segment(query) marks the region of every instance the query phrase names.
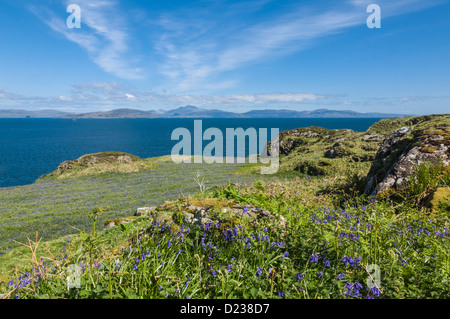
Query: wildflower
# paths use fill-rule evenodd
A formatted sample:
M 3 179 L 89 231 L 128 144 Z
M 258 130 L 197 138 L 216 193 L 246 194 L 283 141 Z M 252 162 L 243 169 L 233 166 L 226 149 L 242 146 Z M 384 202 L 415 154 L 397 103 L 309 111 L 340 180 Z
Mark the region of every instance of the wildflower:
M 137 264 L 134 264 L 133 268 L 132 269 L 133 271 L 137 270 Z
M 278 292 L 277 291 L 277 295 L 280 297 L 284 297 L 284 292 L 282 291 Z
M 190 281 L 191 281 L 192 277 L 190 277 L 186 280 L 185 285 L 185 289 Z
M 304 277 L 302 273 L 298 273 L 297 276 L 297 281 L 299 281 L 303 279 Z
M 344 273 L 340 273 L 337 278 L 337 280 L 341 280 L 345 275 Z
M 309 261 L 313 262 L 314 263 L 318 263 L 319 255 L 317 254 L 315 254 L 311 256 Z
M 259 267 L 257 267 L 257 275 L 259 276 L 263 275 L 262 274 L 263 269 Z
M 243 209 L 244 214 L 247 214 L 248 213 L 248 209 L 247 206 L 244 206 Z
M 282 256 L 282 258 L 284 258 L 288 256 L 290 254 L 286 251 Z
M 227 270 L 229 272 L 231 272 L 232 271 L 231 266 L 232 268 L 233 264 L 229 264 Z
M 319 271 L 321 272 L 317 272 L 317 275 L 319 279 L 323 276 L 323 271 Z
M 326 267 L 330 267 L 330 261 L 329 260 L 325 260 L 324 262 L 324 266 Z
M 378 297 L 380 296 L 380 292 L 378 288 L 376 287 L 374 287 L 370 289 L 370 291 L 372 294 L 373 295 Z

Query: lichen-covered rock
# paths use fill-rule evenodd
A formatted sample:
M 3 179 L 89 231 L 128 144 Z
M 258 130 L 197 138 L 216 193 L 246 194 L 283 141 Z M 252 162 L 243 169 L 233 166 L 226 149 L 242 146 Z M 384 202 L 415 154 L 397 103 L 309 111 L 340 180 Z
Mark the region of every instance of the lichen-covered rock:
M 344 156 L 345 154 L 344 150 L 343 149 L 343 144 L 339 142 L 337 142 L 327 151 L 325 152 L 324 157 L 329 158 L 340 158 Z
M 143 207 L 141 208 L 137 208 L 135 214 L 135 216 L 150 216 L 156 212 L 157 208 L 155 207 Z
M 450 132 L 450 128 L 444 126 L 438 130 L 429 128 L 421 129 L 411 129 L 411 127 L 404 127 L 397 130 L 390 134 L 382 143 L 376 155 L 367 178 L 367 182 L 365 192 L 374 195 L 378 195 L 389 190 L 396 192 L 405 188 L 409 182 L 409 178 L 413 171 L 415 165 L 419 165 L 424 162 L 441 162 L 445 166 L 450 165 L 450 139 L 446 138 Z
M 110 219 L 105 221 L 104 226 L 106 228 L 111 228 L 120 224 L 124 224 L 132 222 L 136 217 L 132 216 L 131 217 L 121 218 Z
M 267 218 L 273 221 L 278 221 L 279 226 L 286 227 L 286 220 L 281 216 L 278 217 L 269 211 L 255 206 L 244 206 L 236 204 L 229 207 L 222 207 L 219 214 L 212 206 L 206 207 L 189 205 L 182 210 L 182 222 L 187 225 L 194 225 L 201 226 L 210 223 L 214 223 L 221 220 L 221 214 L 226 214 L 227 219 L 254 221 L 258 221 L 262 218 Z

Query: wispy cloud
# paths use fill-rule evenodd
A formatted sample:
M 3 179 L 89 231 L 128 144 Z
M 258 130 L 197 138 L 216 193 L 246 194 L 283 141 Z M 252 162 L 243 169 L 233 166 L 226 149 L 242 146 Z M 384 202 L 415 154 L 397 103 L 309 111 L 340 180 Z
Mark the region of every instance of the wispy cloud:
M 87 51 L 91 59 L 101 68 L 106 72 L 110 73 L 120 78 L 131 79 L 141 78 L 143 73 L 142 69 L 132 66 L 128 44 L 129 36 L 124 15 L 120 10 L 117 1 L 113 0 L 90 1 L 88 0 L 77 0 L 76 3 L 81 7 L 81 18 L 82 24 L 80 29 L 69 29 L 66 24 L 66 19 L 69 13 L 63 18 L 44 6 L 29 6 L 29 9 L 34 13 L 53 30 L 61 34 L 67 39 L 77 44 Z M 74 1 L 65 1 L 66 6 Z
M 163 57 L 164 61 L 160 67 L 161 73 L 177 82 L 179 90 L 186 90 L 198 87 L 202 87 L 216 78 L 220 74 L 240 68 L 249 64 L 267 60 L 303 50 L 311 46 L 318 40 L 329 35 L 343 32 L 349 28 L 360 25 L 364 25 L 368 16 L 366 8 L 373 0 L 350 0 L 335 2 L 324 6 L 295 4 L 287 7 L 286 12 L 273 15 L 265 21 L 254 24 L 239 24 L 236 30 L 236 24 L 229 24 L 220 16 L 224 16 L 230 20 L 245 20 L 241 12 L 220 12 L 220 15 L 211 15 L 209 19 L 204 18 L 203 13 L 189 12 L 174 13 L 170 16 L 164 16 L 159 22 L 162 32 L 156 47 Z M 380 0 L 376 2 L 382 7 L 382 17 L 386 18 L 430 7 L 443 2 L 443 0 L 432 0 L 428 1 L 414 0 Z M 261 7 L 253 8 L 249 7 L 246 13 L 252 9 L 256 10 Z

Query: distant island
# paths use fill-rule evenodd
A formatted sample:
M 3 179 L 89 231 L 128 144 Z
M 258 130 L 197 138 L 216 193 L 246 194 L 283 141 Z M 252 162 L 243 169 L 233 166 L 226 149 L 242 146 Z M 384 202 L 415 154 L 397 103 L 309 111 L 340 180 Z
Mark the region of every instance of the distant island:
M 299 111 L 282 109 L 278 110 L 273 109 L 257 110 L 253 110 L 243 113 L 230 112 L 217 109 L 205 109 L 190 105 L 181 107 L 166 111 L 146 111 L 126 108 L 122 108 L 109 111 L 103 111 L 84 113 L 71 113 L 48 109 L 36 111 L 30 111 L 15 109 L 0 109 L 0 118 L 54 118 L 77 119 L 108 119 L 141 118 L 393 118 L 406 116 L 403 114 L 392 114 L 372 112 L 370 113 L 361 113 L 349 110 L 337 110 L 319 109 L 311 111 Z

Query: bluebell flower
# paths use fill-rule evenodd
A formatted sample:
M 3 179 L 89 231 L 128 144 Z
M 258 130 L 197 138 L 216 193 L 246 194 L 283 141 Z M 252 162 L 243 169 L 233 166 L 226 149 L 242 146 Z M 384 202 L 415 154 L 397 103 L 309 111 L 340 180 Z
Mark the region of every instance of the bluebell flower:
M 257 267 L 257 275 L 259 276 L 263 275 L 262 274 L 263 269 L 259 267 Z
M 378 288 L 376 287 L 374 287 L 370 289 L 370 291 L 372 294 L 373 295 L 378 297 L 380 296 L 380 292 Z
M 299 281 L 303 279 L 304 277 L 302 273 L 298 273 L 297 276 L 297 281 Z
M 288 256 L 290 254 L 286 251 L 282 256 L 282 258 L 284 258 Z
M 315 254 L 311 256 L 309 261 L 313 262 L 314 263 L 318 263 L 319 255 L 317 254 Z

